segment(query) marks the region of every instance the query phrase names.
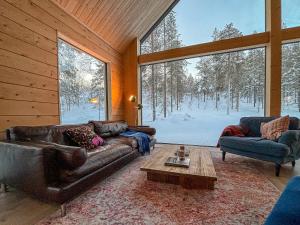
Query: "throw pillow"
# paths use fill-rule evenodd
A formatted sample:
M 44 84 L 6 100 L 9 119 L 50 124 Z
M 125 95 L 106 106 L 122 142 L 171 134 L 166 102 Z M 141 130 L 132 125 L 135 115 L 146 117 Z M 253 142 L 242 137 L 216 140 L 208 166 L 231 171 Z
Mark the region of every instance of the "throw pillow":
M 90 150 L 96 148 L 96 147 L 104 144 L 104 140 L 94 132 L 91 128 L 84 126 L 82 127 L 70 128 L 65 131 L 68 136 L 77 144 L 81 147 L 85 148 L 88 150 Z
M 276 140 L 281 136 L 283 132 L 287 131 L 289 127 L 289 116 L 285 116 L 271 121 L 267 123 L 261 123 L 261 129 L 260 127 L 262 137 L 270 140 Z

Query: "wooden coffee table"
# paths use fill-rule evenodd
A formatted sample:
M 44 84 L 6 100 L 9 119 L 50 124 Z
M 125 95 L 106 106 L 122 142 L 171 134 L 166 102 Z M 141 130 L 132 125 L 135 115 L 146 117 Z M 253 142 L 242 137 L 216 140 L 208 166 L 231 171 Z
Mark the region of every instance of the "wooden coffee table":
M 186 188 L 199 188 L 214 189 L 214 184 L 217 178 L 210 152 L 209 150 L 195 147 L 189 147 L 190 153 L 189 158 L 191 159 L 189 168 L 166 166 L 164 164 L 168 157 L 173 156 L 177 150 L 173 149 L 164 149 L 154 153 L 150 158 L 140 169 L 147 172 L 147 179 L 153 181 L 163 182 L 167 183 L 178 184 Z

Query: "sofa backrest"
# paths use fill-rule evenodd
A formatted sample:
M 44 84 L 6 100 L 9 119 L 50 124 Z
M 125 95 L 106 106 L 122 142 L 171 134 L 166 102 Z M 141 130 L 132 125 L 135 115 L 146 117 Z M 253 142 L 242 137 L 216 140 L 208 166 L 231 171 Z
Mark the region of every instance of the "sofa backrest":
M 19 141 L 35 141 L 39 140 L 50 141 L 51 139 L 50 132 L 53 125 L 48 125 L 50 126 L 18 126 L 10 128 L 7 131 L 7 138 L 8 140 Z
M 127 130 L 128 126 L 126 122 L 122 120 L 117 120 L 119 121 L 89 121 L 89 123 L 94 125 L 94 129 L 96 133 L 102 137 L 107 137 L 116 136 L 123 132 Z
M 260 127 L 262 122 L 268 122 L 277 118 L 279 117 L 242 117 L 240 120 L 240 126 L 248 128 L 249 130 L 248 136 L 256 137 L 260 137 L 261 136 Z M 300 129 L 300 121 L 298 118 L 294 117 L 290 117 L 290 121 L 289 130 L 296 130 Z
M 119 134 L 124 131 L 127 130 L 128 126 L 126 122 L 121 120 L 117 121 L 91 121 L 86 124 L 81 124 L 59 125 L 37 126 L 19 126 L 13 127 L 7 130 L 7 140 L 24 141 L 43 141 L 52 142 L 63 145 L 76 146 L 76 144 L 69 138 L 65 132 L 67 129 L 72 128 L 78 127 L 87 126 L 93 130 L 99 135 L 103 137 L 108 137 L 120 135 Z
M 59 125 L 37 126 L 19 126 L 13 127 L 7 130 L 7 138 L 8 140 L 19 141 L 41 141 L 52 142 L 63 145 L 76 146 L 76 145 L 65 133 L 66 129 L 78 127 L 87 126 L 94 130 L 94 128 L 93 124 L 73 124 L 71 125 Z

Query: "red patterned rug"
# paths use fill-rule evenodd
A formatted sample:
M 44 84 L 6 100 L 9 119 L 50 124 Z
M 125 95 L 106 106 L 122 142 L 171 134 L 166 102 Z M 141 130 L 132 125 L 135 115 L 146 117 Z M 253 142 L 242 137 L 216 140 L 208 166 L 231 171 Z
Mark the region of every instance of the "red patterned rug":
M 222 162 L 220 152 L 212 151 L 213 159 L 218 178 L 215 190 L 188 190 L 176 185 L 147 181 L 146 177 L 146 173 L 139 170 L 140 167 L 149 156 L 140 157 L 107 179 L 101 182 L 74 200 L 67 205 L 67 215 L 61 219 L 59 211 L 44 220 L 40 221 L 39 225 L 54 224 L 75 225 L 73 224 L 88 225 L 126 224 L 128 225 L 142 224 L 153 225 L 190 225 L 235 225 L 239 224 L 246 225 L 251 225 L 262 224 L 264 220 L 272 208 L 280 193 L 276 187 L 252 165 L 250 161 L 245 158 L 227 154 L 226 162 Z M 163 150 L 163 147 L 157 149 Z

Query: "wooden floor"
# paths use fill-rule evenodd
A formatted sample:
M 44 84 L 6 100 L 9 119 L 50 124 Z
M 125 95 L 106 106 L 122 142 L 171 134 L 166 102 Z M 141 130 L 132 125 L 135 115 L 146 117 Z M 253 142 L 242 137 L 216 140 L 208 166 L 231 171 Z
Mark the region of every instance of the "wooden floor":
M 40 220 L 56 211 L 60 207 L 57 205 L 46 204 L 31 198 L 27 195 L 11 188 L 9 188 L 9 192 L 5 193 L 0 193 L 0 225 L 32 225 Z M 296 167 L 294 168 L 289 164 L 282 166 L 280 177 L 276 177 L 275 174 L 274 164 L 260 161 L 256 160 L 249 159 L 249 163 L 253 163 L 260 173 L 264 174 L 278 189 L 282 191 L 289 179 L 294 176 L 300 175 L 300 159 L 296 163 Z M 157 145 L 156 149 L 157 148 L 167 148 L 169 145 Z M 214 148 L 210 148 L 210 150 L 220 152 L 220 156 L 221 158 L 221 153 L 218 149 Z

